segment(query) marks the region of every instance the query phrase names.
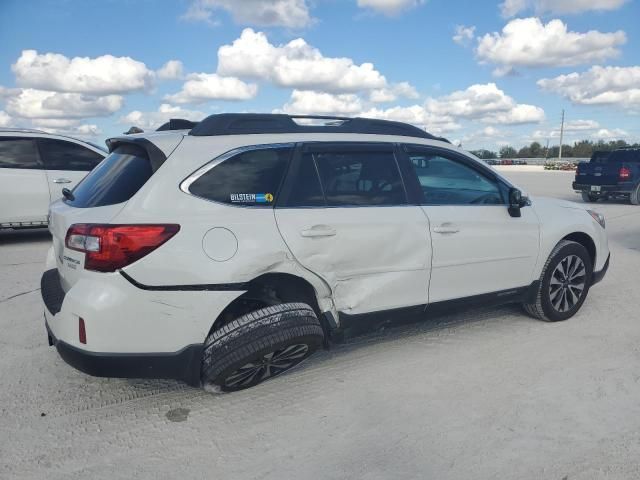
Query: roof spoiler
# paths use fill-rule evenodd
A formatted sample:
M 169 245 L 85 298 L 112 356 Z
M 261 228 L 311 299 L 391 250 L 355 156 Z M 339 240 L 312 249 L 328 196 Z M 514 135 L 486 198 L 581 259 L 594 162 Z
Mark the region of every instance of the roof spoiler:
M 190 130 L 194 128 L 198 123 L 198 122 L 191 121 L 186 119 L 171 119 L 159 127 L 156 131 L 184 130 Z

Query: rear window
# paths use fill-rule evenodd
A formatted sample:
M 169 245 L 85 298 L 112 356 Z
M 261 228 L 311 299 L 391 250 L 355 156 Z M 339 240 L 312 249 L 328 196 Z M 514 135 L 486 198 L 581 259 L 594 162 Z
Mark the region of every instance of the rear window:
M 68 205 L 81 208 L 97 207 L 116 204 L 128 201 L 146 182 L 153 174 L 151 164 L 144 150 L 132 145 L 123 145 L 118 147 L 80 182 L 73 191 L 74 200 L 64 200 Z
M 610 161 L 614 162 L 633 163 L 640 162 L 640 149 L 634 149 L 632 150 L 623 150 L 613 151 L 608 157 Z
M 190 185 L 189 190 L 193 195 L 217 202 L 242 206 L 263 207 L 272 207 L 287 168 L 292 149 L 284 146 L 284 148 L 269 148 L 247 151 L 229 158 L 202 175 Z

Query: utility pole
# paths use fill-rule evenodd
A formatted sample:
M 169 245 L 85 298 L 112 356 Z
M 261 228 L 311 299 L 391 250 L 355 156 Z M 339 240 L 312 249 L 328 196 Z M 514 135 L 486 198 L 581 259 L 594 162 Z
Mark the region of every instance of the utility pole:
M 559 157 L 558 158 L 560 161 L 562 158 L 563 136 L 564 132 L 564 127 L 565 111 L 563 108 L 562 113 L 561 127 L 560 136 Z

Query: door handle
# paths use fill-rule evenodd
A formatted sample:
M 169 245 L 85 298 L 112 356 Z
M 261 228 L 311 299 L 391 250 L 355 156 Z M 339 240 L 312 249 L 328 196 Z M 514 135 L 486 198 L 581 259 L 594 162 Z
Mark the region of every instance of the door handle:
M 71 180 L 64 178 L 58 178 L 53 180 L 53 183 L 60 184 L 64 184 L 71 183 Z
M 302 230 L 300 233 L 302 237 L 310 238 L 319 237 L 327 237 L 336 235 L 336 230 L 327 226 L 322 225 L 318 226 L 315 226 L 305 230 Z
M 454 225 L 455 224 L 448 223 L 444 223 L 441 225 L 433 228 L 434 233 L 447 234 L 454 234 L 459 232 L 459 228 Z

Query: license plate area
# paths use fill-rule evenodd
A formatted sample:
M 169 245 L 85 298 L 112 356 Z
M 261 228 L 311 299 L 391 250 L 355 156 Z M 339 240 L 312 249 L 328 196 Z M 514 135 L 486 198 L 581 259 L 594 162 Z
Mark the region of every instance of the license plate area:
M 601 186 L 593 185 L 590 188 L 592 192 L 600 192 L 601 190 Z

